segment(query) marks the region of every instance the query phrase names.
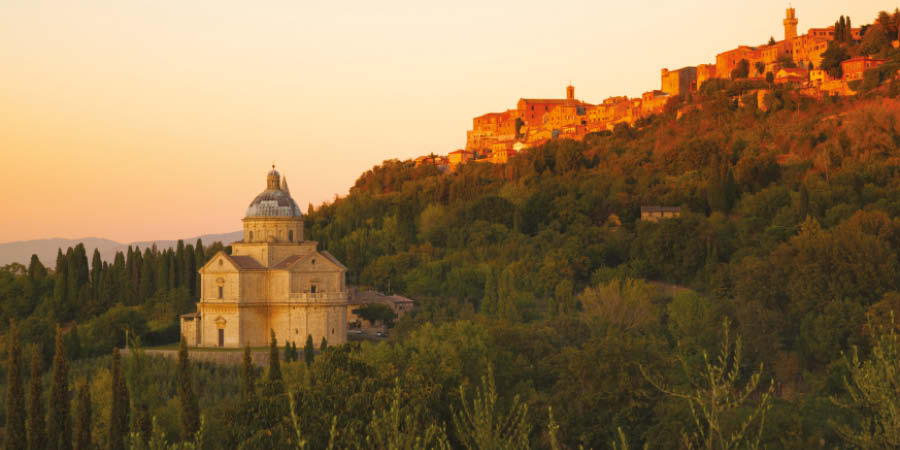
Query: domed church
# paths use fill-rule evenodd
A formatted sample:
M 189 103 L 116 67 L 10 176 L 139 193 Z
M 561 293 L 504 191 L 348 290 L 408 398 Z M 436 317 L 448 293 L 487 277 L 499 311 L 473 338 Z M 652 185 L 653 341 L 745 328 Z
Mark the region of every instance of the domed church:
M 318 250 L 316 242 L 303 240 L 304 223 L 300 210 L 290 194 L 286 181 L 273 166 L 267 177 L 266 189 L 250 203 L 243 221 L 243 240 L 231 244 L 232 253 L 218 252 L 200 269 L 201 291 L 196 313 L 181 316 L 181 332 L 190 346 L 219 347 L 266 346 L 270 344 L 270 330 L 274 331 L 278 343 L 292 341 L 302 346 L 310 334 L 317 347 L 323 338 L 330 344 L 345 344 L 347 333 L 347 307 L 349 295 L 345 280 L 347 268 L 326 251 Z

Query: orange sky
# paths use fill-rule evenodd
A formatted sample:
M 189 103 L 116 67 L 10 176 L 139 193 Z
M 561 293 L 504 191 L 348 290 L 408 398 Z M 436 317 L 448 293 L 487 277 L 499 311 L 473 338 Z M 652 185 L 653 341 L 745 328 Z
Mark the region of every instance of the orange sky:
M 0 200 L 0 242 L 53 237 L 102 237 L 123 241 L 177 238 L 239 229 L 245 207 L 265 185 L 264 175 L 273 160 L 286 178 L 301 209 L 344 194 L 363 171 L 389 157 L 405 159 L 432 152 L 442 154 L 462 146 L 473 116 L 513 107 L 519 97 L 561 97 L 569 80 L 575 84 L 577 97 L 592 103 L 613 95 L 636 95 L 659 86 L 659 69 L 714 62 L 715 54 L 740 44 L 756 45 L 783 35 L 784 1 L 726 2 L 712 0 L 603 2 L 592 1 L 506 1 L 462 0 L 453 2 L 391 1 L 298 2 L 294 1 L 30 1 L 7 1 L 0 5 Z M 796 0 L 800 30 L 832 24 L 839 14 L 849 14 L 856 26 L 871 22 L 879 10 L 895 8 L 892 2 L 866 1 Z

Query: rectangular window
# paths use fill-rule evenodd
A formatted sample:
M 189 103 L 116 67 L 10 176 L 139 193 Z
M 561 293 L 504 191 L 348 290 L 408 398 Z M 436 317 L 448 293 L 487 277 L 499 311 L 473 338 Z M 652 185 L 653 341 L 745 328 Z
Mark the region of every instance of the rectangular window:
M 218 288 L 218 299 L 223 299 L 223 288 L 224 287 L 220 286 Z
M 312 293 L 316 293 L 317 291 L 317 287 L 314 283 L 311 287 L 310 292 Z

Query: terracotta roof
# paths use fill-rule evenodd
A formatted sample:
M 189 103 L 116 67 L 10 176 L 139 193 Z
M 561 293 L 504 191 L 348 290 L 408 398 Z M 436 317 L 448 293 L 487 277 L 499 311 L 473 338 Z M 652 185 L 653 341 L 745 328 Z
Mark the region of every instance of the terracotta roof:
M 356 295 L 351 296 L 349 303 L 359 305 L 377 303 L 383 304 L 414 303 L 412 299 L 396 295 L 385 295 L 376 291 L 369 290 L 369 291 L 358 292 Z
M 265 270 L 265 267 L 258 262 L 250 256 L 234 256 L 225 254 L 225 256 L 240 269 L 245 270 Z
M 302 258 L 307 255 L 294 255 L 288 257 L 282 261 L 275 265 L 270 268 L 277 270 L 285 270 L 289 268 L 293 264 Z

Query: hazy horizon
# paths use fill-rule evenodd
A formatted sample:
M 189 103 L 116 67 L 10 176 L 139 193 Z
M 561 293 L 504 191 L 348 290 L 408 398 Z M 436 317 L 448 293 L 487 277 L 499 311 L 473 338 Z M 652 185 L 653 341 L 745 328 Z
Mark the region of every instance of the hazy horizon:
M 0 7 L 0 56 L 6 63 L 0 78 L 0 160 L 6 172 L 0 191 L 0 242 L 94 236 L 121 242 L 150 241 L 169 236 L 193 236 L 239 229 L 246 205 L 265 187 L 265 175 L 273 161 L 287 178 L 293 196 L 302 210 L 344 194 L 362 172 L 389 158 L 406 159 L 429 153 L 445 154 L 465 145 L 465 133 L 475 115 L 512 108 L 520 97 L 563 97 L 565 84 L 574 83 L 577 97 L 594 104 L 614 95 L 636 96 L 659 87 L 659 70 L 714 62 L 716 54 L 741 44 L 758 45 L 783 36 L 782 21 L 788 2 L 764 1 L 750 5 L 702 0 L 660 5 L 644 0 L 622 4 L 591 2 L 479 2 L 466 0 L 447 7 L 408 1 L 324 3 L 269 2 L 263 6 L 231 1 L 167 4 L 156 2 L 9 2 Z M 854 26 L 872 23 L 879 10 L 894 10 L 896 3 L 872 1 L 847 2 L 795 0 L 800 30 L 831 25 L 840 14 L 851 16 Z

